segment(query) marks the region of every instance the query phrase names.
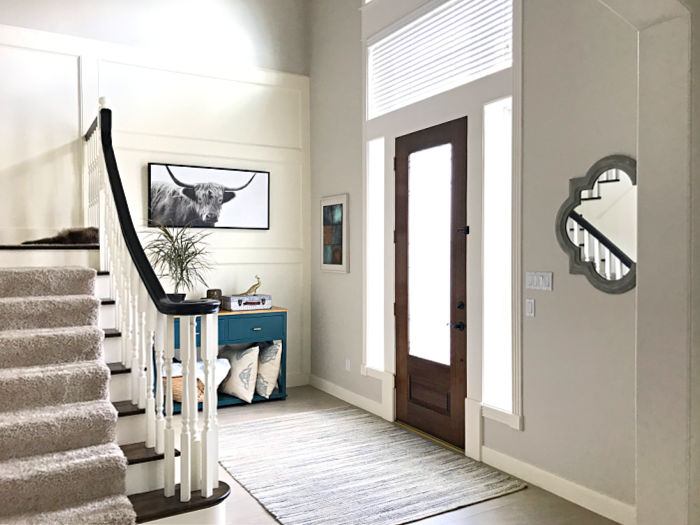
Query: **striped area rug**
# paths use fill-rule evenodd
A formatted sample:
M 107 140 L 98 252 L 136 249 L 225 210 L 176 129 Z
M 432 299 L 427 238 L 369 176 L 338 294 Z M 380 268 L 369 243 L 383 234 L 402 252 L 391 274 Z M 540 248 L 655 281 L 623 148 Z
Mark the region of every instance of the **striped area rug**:
M 220 429 L 220 462 L 233 477 L 284 525 L 395 525 L 409 522 L 518 491 L 527 486 L 523 482 L 359 409 L 345 407 L 225 426 Z

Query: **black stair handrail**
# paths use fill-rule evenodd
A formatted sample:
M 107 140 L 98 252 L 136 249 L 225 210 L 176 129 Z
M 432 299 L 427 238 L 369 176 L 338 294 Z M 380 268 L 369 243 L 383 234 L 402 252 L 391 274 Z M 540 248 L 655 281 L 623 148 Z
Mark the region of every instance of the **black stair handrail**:
M 99 124 L 102 148 L 110 187 L 125 244 L 142 282 L 155 306 L 160 313 L 168 315 L 203 315 L 217 313 L 220 305 L 220 301 L 210 300 L 188 300 L 180 302 L 173 302 L 168 298 L 145 253 L 137 234 L 133 223 L 124 191 L 113 148 L 111 132 L 112 126 L 112 110 L 103 107 L 99 113 Z M 97 118 L 90 127 L 85 137 L 86 142 L 97 128 Z
M 628 256 L 604 234 L 584 218 L 583 216 L 572 210 L 569 214 L 569 218 L 573 219 L 578 224 L 586 230 L 591 235 L 595 238 L 623 263 L 626 267 L 631 268 L 634 263 L 630 257 Z

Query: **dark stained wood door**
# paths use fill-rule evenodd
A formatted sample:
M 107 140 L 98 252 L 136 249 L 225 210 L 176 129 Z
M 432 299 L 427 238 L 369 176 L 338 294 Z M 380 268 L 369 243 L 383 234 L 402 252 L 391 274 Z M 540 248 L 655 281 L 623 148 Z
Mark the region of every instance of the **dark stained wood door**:
M 397 138 L 395 143 L 396 197 L 395 237 L 396 411 L 398 420 L 464 449 L 465 432 L 464 409 L 466 390 L 466 257 L 467 121 L 465 117 Z

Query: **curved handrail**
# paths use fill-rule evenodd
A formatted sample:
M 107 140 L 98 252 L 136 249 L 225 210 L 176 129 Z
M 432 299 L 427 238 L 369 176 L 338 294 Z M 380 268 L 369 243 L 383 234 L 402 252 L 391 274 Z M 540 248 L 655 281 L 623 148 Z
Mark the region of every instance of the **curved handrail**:
M 167 296 L 149 261 L 146 256 L 134 226 L 126 199 L 113 148 L 111 133 L 112 125 L 112 113 L 110 109 L 102 108 L 99 113 L 100 134 L 103 153 L 109 182 L 121 230 L 127 249 L 141 279 L 151 299 L 160 313 L 168 315 L 203 315 L 217 313 L 221 302 L 213 300 L 188 300 L 180 302 L 173 302 Z M 89 134 L 95 131 L 92 125 Z M 90 138 L 87 134 L 86 140 Z

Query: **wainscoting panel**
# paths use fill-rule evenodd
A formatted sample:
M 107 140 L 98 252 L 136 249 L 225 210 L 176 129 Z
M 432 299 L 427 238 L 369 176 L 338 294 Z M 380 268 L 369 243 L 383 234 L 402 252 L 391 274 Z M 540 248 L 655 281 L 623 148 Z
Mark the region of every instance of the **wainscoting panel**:
M 0 138 L 0 184 L 4 189 L 0 194 L 0 244 L 11 244 L 54 233 L 56 223 L 66 227 L 80 224 L 82 212 L 80 174 L 79 86 L 78 57 L 74 55 L 28 49 L 0 44 Z
M 301 148 L 303 144 L 299 122 L 302 109 L 302 95 L 299 90 L 287 88 L 281 85 L 266 85 L 119 63 L 100 61 L 99 92 L 108 95 L 115 108 L 123 108 L 120 118 L 114 122 L 117 130 L 245 144 L 256 144 L 290 148 Z

